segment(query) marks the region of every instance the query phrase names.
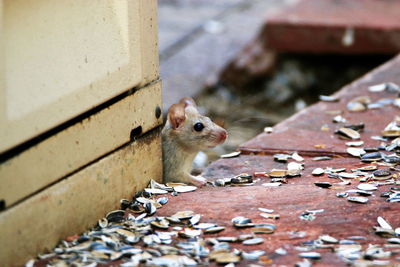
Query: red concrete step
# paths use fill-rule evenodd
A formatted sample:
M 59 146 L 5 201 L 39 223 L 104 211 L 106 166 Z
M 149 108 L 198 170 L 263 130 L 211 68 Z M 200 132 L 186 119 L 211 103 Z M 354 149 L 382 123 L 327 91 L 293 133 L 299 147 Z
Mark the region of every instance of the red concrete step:
M 400 22 L 399 18 L 400 6 L 400 1 L 383 0 L 379 1 L 373 0 L 366 0 L 362 1 L 352 0 L 302 0 L 293 6 L 286 9 L 267 19 L 267 23 L 263 29 L 262 35 L 268 42 L 268 47 L 276 50 L 280 52 L 301 52 L 324 53 L 396 53 L 400 51 Z
M 213 223 L 227 227 L 224 231 L 217 234 L 205 234 L 204 237 L 237 236 L 251 233 L 251 228 L 237 229 L 232 226 L 231 219 L 237 216 L 243 216 L 251 219 L 256 223 L 268 222 L 277 225 L 277 230 L 272 234 L 257 234 L 265 239 L 264 244 L 248 246 L 233 242 L 232 247 L 245 251 L 262 250 L 266 252 L 266 257 L 271 260 L 271 264 L 292 266 L 300 260 L 296 246 L 301 246 L 302 242 L 316 239 L 323 234 L 327 234 L 339 239 L 345 239 L 351 236 L 363 236 L 367 239 L 360 241 L 364 248 L 371 244 L 383 244 L 387 241 L 373 233 L 373 226 L 377 225 L 376 218 L 382 216 L 395 227 L 399 226 L 398 213 L 398 203 L 389 203 L 380 197 L 380 193 L 389 189 L 390 185 L 380 187 L 370 199 L 369 204 L 360 204 L 352 203 L 343 198 L 337 198 L 336 193 L 355 188 L 359 182 L 352 180 L 352 185 L 342 186 L 334 186 L 330 189 L 319 188 L 313 184 L 317 181 L 328 181 L 332 183 L 340 182 L 340 180 L 324 177 L 315 177 L 310 174 L 315 167 L 352 168 L 363 166 L 357 159 L 339 158 L 330 161 L 318 162 L 305 158 L 305 168 L 301 177 L 289 178 L 289 183 L 278 187 L 265 187 L 261 184 L 269 182 L 269 178 L 261 178 L 254 186 L 238 187 L 206 187 L 189 194 L 182 194 L 169 200 L 168 204 L 156 213 L 160 216 L 168 216 L 182 210 L 190 210 L 202 215 L 201 221 Z M 276 162 L 269 156 L 245 156 L 234 158 L 218 160 L 209 166 L 204 175 L 210 180 L 225 177 L 231 177 L 243 172 L 252 173 L 256 171 L 268 171 L 274 168 L 283 168 L 285 164 Z M 322 257 L 317 266 L 345 266 L 347 265 L 328 249 L 320 250 Z M 274 213 L 280 214 L 281 218 L 277 220 L 266 219 L 260 216 L 259 207 L 274 209 Z M 300 214 L 306 210 L 318 210 L 323 209 L 323 213 L 318 213 L 314 221 L 306 221 L 299 218 Z M 273 252 L 278 248 L 285 248 L 289 254 L 281 257 Z M 294 233 L 301 231 L 307 234 L 302 237 L 297 237 Z M 237 266 L 248 266 L 249 262 L 243 261 Z M 396 264 L 394 257 L 390 257 L 391 261 Z
M 372 140 L 371 136 L 380 135 L 385 126 L 394 119 L 395 115 L 400 115 L 400 108 L 391 105 L 378 109 L 371 109 L 361 112 L 351 112 L 346 109 L 346 106 L 349 101 L 360 96 L 368 96 L 374 102 L 384 98 L 396 98 L 398 94 L 387 92 L 368 92 L 369 86 L 386 82 L 393 82 L 400 85 L 400 55 L 395 58 L 374 70 L 358 80 L 350 84 L 335 94 L 341 100 L 338 102 L 320 102 L 298 113 L 274 127 L 274 130 L 272 134 L 262 133 L 253 139 L 241 145 L 239 149 L 244 153 L 252 153 L 271 154 L 281 152 L 290 152 L 297 151 L 306 155 L 334 155 L 349 156 L 346 152 L 346 148 L 345 141 L 340 139 L 333 133 L 344 123 L 333 123 L 331 119 L 335 116 L 327 113 L 330 111 L 343 111 L 342 116 L 347 119 L 349 124 L 356 124 L 361 122 L 365 124 L 365 129 L 360 138 L 365 142 L 365 147 L 373 147 L 379 145 L 380 141 Z M 322 131 L 322 127 L 330 129 Z

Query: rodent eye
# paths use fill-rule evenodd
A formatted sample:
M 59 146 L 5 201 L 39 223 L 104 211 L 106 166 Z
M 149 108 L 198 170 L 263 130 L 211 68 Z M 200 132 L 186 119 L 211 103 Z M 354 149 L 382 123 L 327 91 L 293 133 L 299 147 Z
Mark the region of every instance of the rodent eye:
M 198 122 L 199 123 L 195 123 L 193 128 L 194 128 L 195 131 L 199 132 L 203 130 L 204 129 L 204 125 L 202 123 Z

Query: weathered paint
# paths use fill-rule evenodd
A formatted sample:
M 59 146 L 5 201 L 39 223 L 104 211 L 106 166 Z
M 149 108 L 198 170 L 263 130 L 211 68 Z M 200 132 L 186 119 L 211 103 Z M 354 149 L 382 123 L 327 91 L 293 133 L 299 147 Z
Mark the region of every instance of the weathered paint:
M 7 207 L 27 196 L 54 182 L 104 155 L 129 142 L 131 130 L 141 126 L 142 134 L 162 124 L 162 117 L 156 117 L 156 108 L 161 106 L 161 82 L 153 84 L 140 89 L 133 94 L 86 119 L 47 139 L 35 146 L 0 164 L 0 199 L 5 201 Z
M 1 231 L 0 248 L 0 261 L 3 266 L 21 266 L 28 260 L 47 250 L 51 250 L 61 239 L 74 234 L 81 233 L 91 227 L 108 212 L 119 208 L 119 202 L 121 198 L 130 199 L 138 191 L 143 189 L 151 179 L 161 182 L 162 175 L 161 142 L 160 128 L 144 136 L 60 182 L 46 189 L 0 214 L 0 227 Z

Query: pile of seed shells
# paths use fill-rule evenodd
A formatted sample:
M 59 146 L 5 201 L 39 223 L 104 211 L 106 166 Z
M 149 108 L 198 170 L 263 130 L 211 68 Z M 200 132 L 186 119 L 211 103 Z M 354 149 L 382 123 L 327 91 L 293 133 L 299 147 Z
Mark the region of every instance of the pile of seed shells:
M 114 263 L 124 267 L 137 266 L 188 266 L 207 265 L 211 262 L 222 264 L 238 263 L 242 260 L 257 261 L 266 252 L 258 250 L 243 251 L 231 248 L 231 243 L 241 243 L 249 247 L 263 243 L 264 239 L 257 234 L 273 234 L 277 226 L 270 223 L 253 223 L 251 219 L 243 217 L 232 218 L 231 223 L 236 228 L 251 228 L 251 234 L 232 236 L 207 237 L 207 235 L 224 231 L 225 227 L 209 222 L 201 222 L 202 215 L 189 210 L 180 211 L 167 217 L 156 216 L 157 210 L 168 203 L 168 195 L 174 196 L 178 194 L 194 191 L 196 187 L 179 183 L 167 184 L 161 184 L 152 180 L 148 188 L 138 194 L 131 200 L 121 199 L 121 209 L 109 212 L 105 217 L 101 219 L 93 229 L 81 235 L 72 236 L 62 241 L 51 253 L 40 255 L 37 260 L 31 260 L 26 263 L 26 267 L 46 265 L 47 266 L 93 266 Z M 260 208 L 261 214 L 268 214 L 271 210 Z
M 359 241 L 364 241 L 367 239 L 362 236 L 350 236 L 344 239 L 338 239 L 329 235 L 322 235 L 317 239 L 303 242 L 298 246 L 294 248 L 299 251 L 298 257 L 306 259 L 296 265 L 298 266 L 311 266 L 311 262 L 308 260 L 319 260 L 322 256 L 320 252 L 316 252 L 315 250 L 325 250 L 330 252 L 332 251 L 347 264 L 355 266 L 392 266 L 388 258 L 394 255 L 400 255 L 400 228 L 393 229 L 391 225 L 382 217 L 378 217 L 377 221 L 379 225 L 375 227 L 376 233 L 386 238 L 387 239 L 387 243 L 383 245 L 370 244 L 366 247 L 361 245 Z
M 333 119 L 334 123 L 342 124 L 335 132 L 339 138 L 346 141 L 347 153 L 360 159 L 360 161 L 369 165 L 349 170 L 342 168 L 317 168 L 312 171 L 313 176 L 318 176 L 326 174 L 330 178 L 334 178 L 341 181 L 337 183 L 321 182 L 316 182 L 315 185 L 320 187 L 327 188 L 337 185 L 351 185 L 353 181 L 359 181 L 357 187 L 346 191 L 337 193 L 337 197 L 346 199 L 351 202 L 362 203 L 368 203 L 369 199 L 368 197 L 373 195 L 373 191 L 377 190 L 379 186 L 388 185 L 393 185 L 390 190 L 380 194 L 389 202 L 400 202 L 400 169 L 397 167 L 400 163 L 400 117 L 395 116 L 393 120 L 381 131 L 381 135 L 370 137 L 374 140 L 378 140 L 381 143 L 375 147 L 366 147 L 361 139 L 362 133 L 365 129 L 364 123 L 348 124 L 346 119 L 340 115 L 336 115 Z M 399 101 L 400 87 L 393 83 L 384 83 L 368 87 L 370 92 L 378 92 L 387 91 L 396 94 L 396 98 L 381 99 L 373 104 L 368 96 L 358 97 L 350 101 L 347 105 L 347 109 L 352 112 L 358 112 L 370 109 L 375 109 L 382 108 L 388 105 L 392 105 L 399 107 Z M 322 98 L 325 101 L 333 102 L 334 100 Z M 334 97 L 335 102 L 340 99 Z

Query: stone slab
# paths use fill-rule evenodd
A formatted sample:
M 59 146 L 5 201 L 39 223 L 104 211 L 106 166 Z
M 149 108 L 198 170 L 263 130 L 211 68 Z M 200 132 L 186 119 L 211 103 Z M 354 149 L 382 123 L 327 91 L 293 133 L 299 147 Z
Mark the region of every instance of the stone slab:
M 251 233 L 251 228 L 237 229 L 232 226 L 231 221 L 232 217 L 241 216 L 248 217 L 256 223 L 266 222 L 275 224 L 277 228 L 274 234 L 257 234 L 265 239 L 263 244 L 251 246 L 246 246 L 239 243 L 231 243 L 232 247 L 246 251 L 261 250 L 266 251 L 266 257 L 271 260 L 271 264 L 291 266 L 301 260 L 295 247 L 301 246 L 303 242 L 316 239 L 323 234 L 327 234 L 339 239 L 345 239 L 351 236 L 363 236 L 367 239 L 359 241 L 365 250 L 369 244 L 385 244 L 386 240 L 373 233 L 373 226 L 377 225 L 376 218 L 381 215 L 396 228 L 399 224 L 397 213 L 399 203 L 389 203 L 380 197 L 380 192 L 388 190 L 390 185 L 382 186 L 369 198 L 369 204 L 362 204 L 352 203 L 343 198 L 337 198 L 336 193 L 356 188 L 358 181 L 352 180 L 351 185 L 345 186 L 334 185 L 331 189 L 322 189 L 313 184 L 317 181 L 327 181 L 337 184 L 340 180 L 329 178 L 327 176 L 315 177 L 310 174 L 315 167 L 345 167 L 349 170 L 353 168 L 363 166 L 358 159 L 338 158 L 328 161 L 314 161 L 306 157 L 304 162 L 305 168 L 301 177 L 288 179 L 288 183 L 278 187 L 265 187 L 261 184 L 268 182 L 270 178 L 261 178 L 254 186 L 236 187 L 206 187 L 193 193 L 181 194 L 170 199 L 168 204 L 157 212 L 157 216 L 169 216 L 178 211 L 191 210 L 202 215 L 201 222 L 215 223 L 227 229 L 217 234 L 205 234 L 204 237 L 235 236 Z M 256 171 L 268 171 L 274 168 L 282 168 L 287 164 L 275 162 L 270 156 L 251 156 L 245 155 L 235 158 L 218 160 L 210 165 L 203 175 L 210 180 L 226 177 L 231 177 L 243 172 L 252 173 Z M 315 250 L 322 254 L 322 259 L 315 262 L 316 266 L 347 266 L 345 262 L 329 250 Z M 280 216 L 279 220 L 265 219 L 259 215 L 261 207 L 275 210 Z M 306 210 L 320 210 L 325 211 L 316 214 L 316 219 L 312 221 L 301 220 L 299 216 Z M 273 251 L 279 248 L 284 248 L 288 251 L 288 255 L 280 256 Z M 234 266 L 249 266 L 250 262 L 244 261 Z M 397 263 L 394 257 L 390 257 L 391 263 Z M 301 232 L 305 232 L 305 236 L 297 236 Z
M 400 3 L 396 1 L 378 1 L 372 0 L 358 1 L 336 0 L 301 0 L 296 4 L 283 10 L 267 19 L 261 35 L 267 40 L 268 47 L 279 52 L 336 53 L 349 53 L 353 54 L 374 53 L 392 54 L 400 52 L 400 26 L 399 15 Z
M 372 102 L 386 98 L 397 98 L 397 94 L 388 92 L 373 93 L 368 91 L 369 86 L 387 82 L 392 82 L 400 84 L 400 56 L 398 56 L 348 85 L 334 95 L 340 98 L 340 102 L 320 102 L 312 106 L 305 109 L 279 124 L 274 127 L 274 130 L 272 134 L 262 133 L 240 146 L 240 150 L 244 153 L 262 153 L 271 154 L 279 152 L 290 152 L 297 151 L 309 155 L 334 155 L 349 156 L 346 152 L 346 148 L 345 141 L 340 139 L 334 134 L 335 130 L 343 126 L 343 123 L 333 123 L 331 119 L 335 116 L 326 113 L 330 111 L 342 111 L 342 116 L 348 120 L 347 124 L 365 123 L 365 130 L 361 134 L 361 138 L 365 143 L 366 147 L 371 147 L 379 145 L 379 141 L 372 140 L 370 136 L 380 135 L 385 126 L 394 119 L 399 112 L 399 108 L 391 105 L 378 109 L 372 109 L 362 112 L 351 112 L 346 109 L 346 106 L 349 101 L 360 96 L 369 96 Z M 329 128 L 325 132 L 322 127 Z M 318 149 L 316 145 L 324 145 Z

